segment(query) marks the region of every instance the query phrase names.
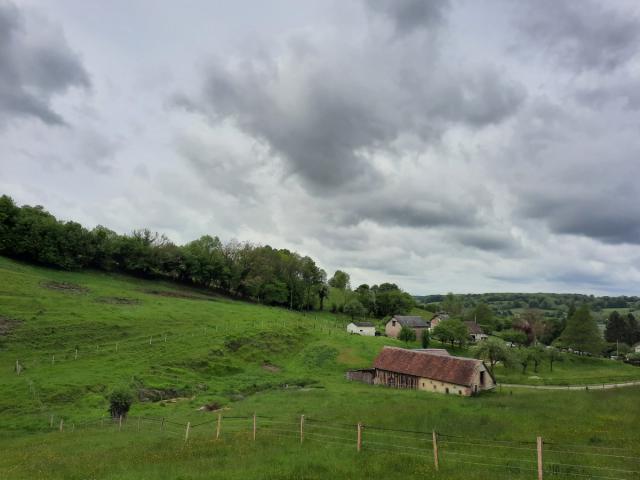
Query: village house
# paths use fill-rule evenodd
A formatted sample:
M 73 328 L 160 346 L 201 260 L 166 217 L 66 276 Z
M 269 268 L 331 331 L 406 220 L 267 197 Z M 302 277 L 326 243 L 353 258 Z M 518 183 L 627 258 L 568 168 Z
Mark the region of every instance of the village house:
M 361 335 L 366 336 L 376 336 L 376 330 L 374 324 L 367 322 L 352 322 L 347 325 L 347 332 L 349 333 Z
M 431 331 L 436 327 L 437 327 L 439 323 L 448 319 L 449 319 L 449 315 L 447 313 L 443 312 L 438 312 L 431 318 L 430 322 L 430 326 L 429 330 Z
M 636 343 L 632 348 L 632 349 L 634 352 L 635 353 L 640 353 L 640 342 L 638 343 Z
M 434 353 L 426 351 L 411 350 L 394 347 L 384 347 L 374 361 L 372 372 L 369 374 L 373 384 L 384 385 L 391 387 L 423 390 L 456 395 L 469 396 L 479 392 L 495 388 L 495 379 L 482 360 L 477 359 L 457 357 L 439 352 Z
M 469 334 L 469 338 L 472 342 L 476 343 L 480 341 L 488 338 L 488 335 L 484 331 L 480 325 L 473 321 L 465 321 L 464 323 L 468 330 Z
M 403 326 L 412 329 L 415 333 L 417 339 L 421 338 L 422 331 L 429 329 L 429 323 L 419 316 L 406 316 L 394 315 L 387 323 L 385 327 L 385 334 L 390 337 L 398 338 L 400 332 Z

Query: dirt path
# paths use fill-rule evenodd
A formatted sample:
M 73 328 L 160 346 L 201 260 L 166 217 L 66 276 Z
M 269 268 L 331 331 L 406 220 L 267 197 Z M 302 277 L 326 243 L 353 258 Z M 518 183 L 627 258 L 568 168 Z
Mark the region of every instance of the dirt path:
M 548 390 L 584 390 L 607 389 L 619 388 L 640 385 L 640 380 L 634 381 L 616 383 L 606 383 L 583 385 L 537 385 L 515 384 L 499 384 L 498 387 L 519 388 L 537 389 Z

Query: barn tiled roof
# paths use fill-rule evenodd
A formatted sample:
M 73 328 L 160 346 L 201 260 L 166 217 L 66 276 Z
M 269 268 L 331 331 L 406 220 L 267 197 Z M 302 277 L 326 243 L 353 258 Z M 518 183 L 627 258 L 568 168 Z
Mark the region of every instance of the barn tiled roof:
M 355 326 L 362 327 L 374 327 L 374 324 L 370 322 L 352 322 Z
M 400 323 L 400 325 L 413 328 L 418 327 L 429 327 L 429 325 L 422 317 L 418 316 L 402 316 L 396 315 L 392 318 Z
M 484 332 L 482 328 L 476 322 L 470 321 L 465 321 L 464 323 L 466 326 L 470 334 L 483 334 Z
M 426 353 L 435 354 L 445 355 L 449 355 L 449 353 L 446 349 L 432 348 L 426 348 L 422 349 L 421 348 L 417 349 L 413 349 L 413 351 Z
M 443 355 L 404 349 L 395 347 L 384 347 L 374 361 L 373 368 L 441 381 L 464 386 L 472 386 L 474 373 L 477 367 L 482 364 L 481 360 Z

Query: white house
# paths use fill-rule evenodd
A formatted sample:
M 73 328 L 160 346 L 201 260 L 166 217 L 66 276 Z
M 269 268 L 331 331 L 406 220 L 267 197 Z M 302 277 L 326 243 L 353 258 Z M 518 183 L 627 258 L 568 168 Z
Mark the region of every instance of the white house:
M 369 322 L 352 322 L 347 325 L 347 332 L 349 333 L 361 335 L 366 336 L 375 336 L 376 332 L 375 326 Z
M 640 342 L 638 343 L 636 343 L 632 348 L 632 350 L 636 353 L 640 353 Z
M 470 321 L 466 321 L 464 322 L 469 332 L 469 338 L 472 342 L 476 343 L 482 340 L 487 340 L 488 336 L 483 330 L 476 322 Z

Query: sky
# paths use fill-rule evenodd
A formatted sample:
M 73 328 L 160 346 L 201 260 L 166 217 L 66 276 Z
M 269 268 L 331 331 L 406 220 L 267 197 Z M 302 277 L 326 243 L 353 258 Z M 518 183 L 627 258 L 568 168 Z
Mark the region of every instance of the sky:
M 455 292 L 574 292 L 600 294 L 638 294 L 640 289 L 640 5 L 637 1 L 375 0 L 165 1 L 147 0 L 0 0 L 0 194 L 10 195 L 18 204 L 42 205 L 60 219 L 77 221 L 88 227 L 104 225 L 122 234 L 148 227 L 181 244 L 207 234 L 294 250 L 313 259 L 331 275 L 338 267 L 350 273 L 353 285 L 391 281 L 415 295 Z

